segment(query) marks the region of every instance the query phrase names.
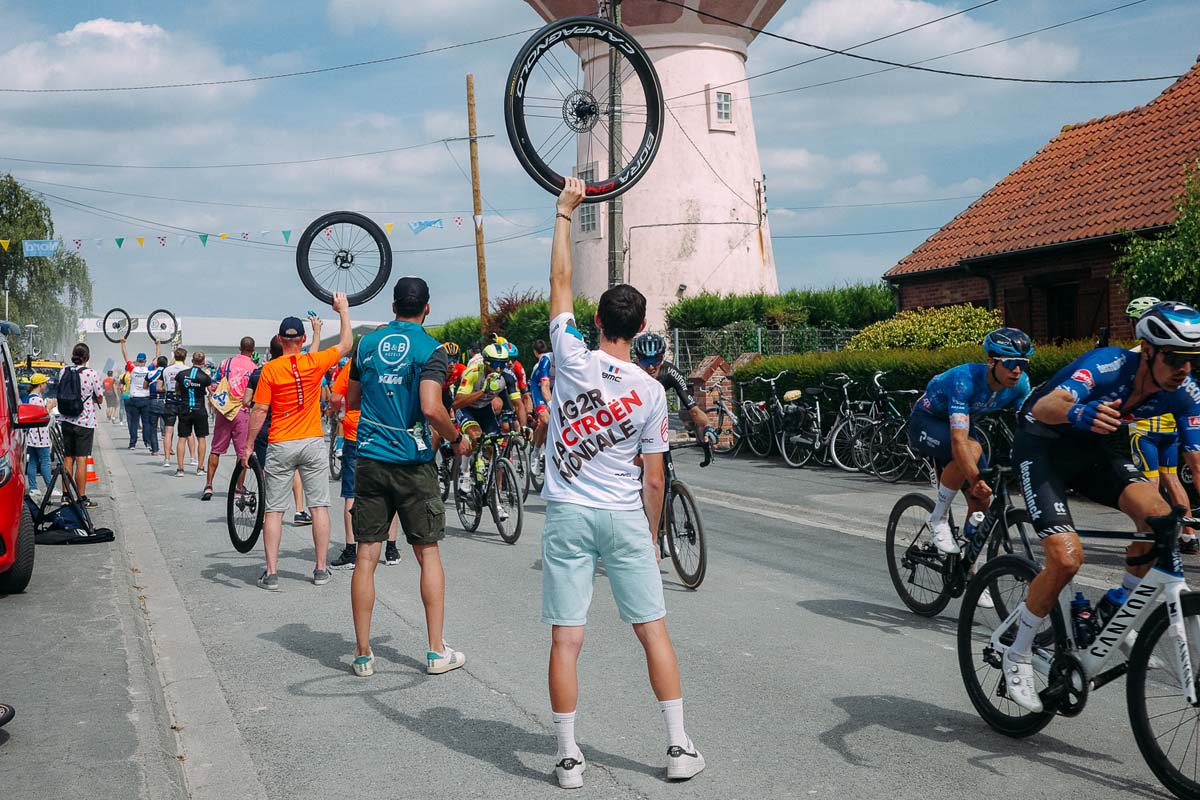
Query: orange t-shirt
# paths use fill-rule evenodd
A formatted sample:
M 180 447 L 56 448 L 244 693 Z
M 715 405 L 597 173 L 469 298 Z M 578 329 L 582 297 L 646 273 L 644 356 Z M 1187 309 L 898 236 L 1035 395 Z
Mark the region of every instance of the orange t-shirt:
M 357 429 L 360 417 L 360 410 L 347 410 L 342 421 L 343 436 L 346 441 L 355 442 Z M 347 395 L 350 369 L 344 366 L 338 373 L 331 388 L 332 392 L 341 396 L 344 402 Z
M 271 360 L 263 367 L 254 396 L 254 402 L 269 405 L 271 409 L 271 424 L 267 440 L 271 443 L 323 437 L 320 413 L 320 386 L 323 374 L 339 361 L 340 355 L 337 346 L 312 354 L 285 355 Z

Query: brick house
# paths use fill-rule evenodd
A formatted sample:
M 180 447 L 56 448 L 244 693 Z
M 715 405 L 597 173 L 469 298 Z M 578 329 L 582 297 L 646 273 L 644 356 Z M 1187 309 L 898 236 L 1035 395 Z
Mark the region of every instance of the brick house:
M 1133 334 L 1123 312 L 1128 299 L 1113 269 L 1117 245 L 1132 231 L 1145 235 L 1161 231 L 1176 218 L 1175 198 L 1183 191 L 1186 169 L 1200 157 L 1200 60 L 1191 70 L 1145 106 L 1064 128 L 1049 143 L 883 275 L 896 287 L 901 310 L 966 302 L 1003 310 L 1007 324 L 1025 329 L 1039 341 L 1095 337 L 1101 327 L 1109 326 L 1113 336 L 1128 337 Z

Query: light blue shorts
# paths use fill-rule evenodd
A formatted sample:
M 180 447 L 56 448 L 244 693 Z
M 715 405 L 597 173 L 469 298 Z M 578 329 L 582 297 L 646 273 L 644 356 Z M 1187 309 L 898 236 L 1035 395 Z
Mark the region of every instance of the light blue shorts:
M 542 541 L 542 623 L 564 626 L 584 626 L 592 597 L 596 559 L 602 559 L 621 619 L 630 624 L 650 622 L 664 617 L 666 613 L 661 575 L 644 511 L 608 511 L 565 502 L 548 501 Z

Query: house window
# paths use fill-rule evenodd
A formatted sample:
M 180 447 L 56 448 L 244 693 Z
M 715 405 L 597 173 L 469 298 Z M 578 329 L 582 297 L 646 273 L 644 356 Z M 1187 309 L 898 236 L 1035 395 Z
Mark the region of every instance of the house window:
M 598 204 L 584 204 L 580 206 L 579 229 L 581 233 L 592 233 L 597 231 L 598 225 Z M 578 171 L 577 177 L 586 182 L 595 180 L 596 171 L 594 166 Z
M 732 94 L 728 92 L 716 92 L 716 117 L 718 122 L 732 122 Z

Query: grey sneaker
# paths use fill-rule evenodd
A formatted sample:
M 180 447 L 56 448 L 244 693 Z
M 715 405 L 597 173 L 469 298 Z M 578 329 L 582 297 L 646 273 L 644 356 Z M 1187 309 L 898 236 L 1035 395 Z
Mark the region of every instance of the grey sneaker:
M 328 569 L 314 569 L 313 574 L 313 584 L 320 586 L 329 583 L 331 579 L 331 574 Z
M 280 589 L 279 582 L 277 574 L 268 574 L 265 570 L 258 580 L 258 586 L 269 591 L 279 591 Z

